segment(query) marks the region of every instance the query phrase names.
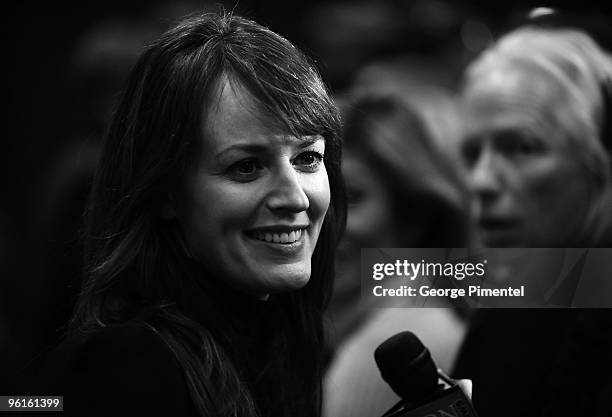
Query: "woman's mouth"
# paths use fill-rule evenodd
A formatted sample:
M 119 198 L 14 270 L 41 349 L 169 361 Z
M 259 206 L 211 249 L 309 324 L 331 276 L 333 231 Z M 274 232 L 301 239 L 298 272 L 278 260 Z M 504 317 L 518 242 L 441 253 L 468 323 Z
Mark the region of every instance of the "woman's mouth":
M 306 227 L 293 228 L 283 227 L 285 228 L 263 229 L 258 229 L 247 231 L 246 234 L 250 237 L 257 240 L 268 243 L 287 244 L 287 245 L 292 244 L 300 240 Z
M 259 240 L 267 242 L 279 243 L 286 244 L 290 244 L 295 242 L 300 239 L 302 234 L 302 229 L 296 231 L 292 231 L 289 233 L 271 233 L 255 232 L 254 237 Z

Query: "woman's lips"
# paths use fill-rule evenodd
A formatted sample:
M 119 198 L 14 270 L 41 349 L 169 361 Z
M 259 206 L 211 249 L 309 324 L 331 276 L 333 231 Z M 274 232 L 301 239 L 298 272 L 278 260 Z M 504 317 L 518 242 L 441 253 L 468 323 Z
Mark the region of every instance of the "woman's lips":
M 298 225 L 294 226 L 277 226 L 263 227 L 251 229 L 245 232 L 250 238 L 260 241 L 268 243 L 290 245 L 300 241 L 307 228 L 305 225 Z
M 273 233 L 255 232 L 253 235 L 256 239 L 267 242 L 272 243 L 270 242 L 276 243 L 289 244 L 293 243 L 301 238 L 302 233 L 302 229 L 288 233 Z

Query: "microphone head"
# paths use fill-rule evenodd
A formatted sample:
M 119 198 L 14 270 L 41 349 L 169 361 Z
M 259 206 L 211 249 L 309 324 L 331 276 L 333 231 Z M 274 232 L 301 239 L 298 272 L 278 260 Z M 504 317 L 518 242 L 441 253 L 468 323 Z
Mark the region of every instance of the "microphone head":
M 396 334 L 384 342 L 374 351 L 374 357 L 383 379 L 388 383 L 395 393 L 403 399 L 413 402 L 423 399 L 435 393 L 438 387 L 438 376 L 437 369 L 428 350 L 418 338 L 419 337 L 408 331 Z

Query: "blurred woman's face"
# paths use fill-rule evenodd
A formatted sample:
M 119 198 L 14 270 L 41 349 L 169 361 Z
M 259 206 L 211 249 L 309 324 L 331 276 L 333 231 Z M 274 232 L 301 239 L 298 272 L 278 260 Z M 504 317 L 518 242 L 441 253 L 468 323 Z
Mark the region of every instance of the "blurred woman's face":
M 340 243 L 337 253 L 336 279 L 334 289 L 336 296 L 356 292 L 360 287 L 360 266 L 361 248 L 390 247 L 397 247 L 399 231 L 395 216 L 393 200 L 389 186 L 375 169 L 374 169 L 356 153 L 346 148 L 343 153 L 342 173 L 345 180 L 348 197 L 347 223 L 345 233 Z
M 394 210 L 394 200 L 389 186 L 373 167 L 365 161 L 357 154 L 348 149 L 344 153 L 342 170 L 345 179 L 348 197 L 347 225 L 344 240 L 348 241 L 358 248 L 365 247 L 393 247 L 397 241 L 397 227 Z
M 554 87 L 547 79 L 527 72 L 521 73 L 507 73 L 502 77 L 492 76 L 489 80 L 481 82 L 477 89 L 467 90 L 467 131 L 462 144 L 463 154 L 469 170 L 469 179 L 476 196 L 478 230 L 482 244 L 489 247 L 558 247 L 579 243 L 583 236 L 583 228 L 594 193 L 593 181 L 570 148 L 565 134 L 555 121 L 552 112 L 557 110 L 558 103 L 552 102 L 545 89 Z
M 257 110 L 248 93 L 225 82 L 220 98 L 212 107 L 204 119 L 204 139 L 199 160 L 186 182 L 185 199 L 176 209 L 191 255 L 211 271 L 237 289 L 260 298 L 265 298 L 268 294 L 301 288 L 308 282 L 311 272 L 311 260 L 330 201 L 329 181 L 323 159 L 326 144 L 322 136 L 295 137 L 284 133 Z

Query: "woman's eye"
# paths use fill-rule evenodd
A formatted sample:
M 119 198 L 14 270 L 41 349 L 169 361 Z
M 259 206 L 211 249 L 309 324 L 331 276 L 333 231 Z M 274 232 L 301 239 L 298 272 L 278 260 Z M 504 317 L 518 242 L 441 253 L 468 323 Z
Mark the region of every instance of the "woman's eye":
M 237 162 L 230 166 L 228 171 L 231 177 L 237 180 L 242 181 L 247 181 L 255 179 L 259 174 L 263 167 L 260 162 L 255 159 L 246 159 Z
M 308 151 L 300 154 L 294 159 L 294 164 L 298 165 L 304 169 L 311 171 L 314 171 L 318 169 L 320 165 L 323 160 L 324 156 L 318 152 L 314 151 Z

